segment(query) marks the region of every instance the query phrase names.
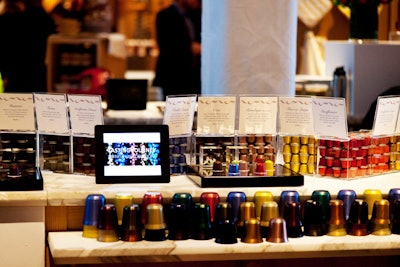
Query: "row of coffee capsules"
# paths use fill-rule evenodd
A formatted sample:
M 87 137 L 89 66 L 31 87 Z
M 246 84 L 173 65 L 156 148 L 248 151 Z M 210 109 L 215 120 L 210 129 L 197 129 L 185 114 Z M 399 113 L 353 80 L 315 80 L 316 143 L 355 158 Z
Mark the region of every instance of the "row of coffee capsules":
M 74 153 L 73 160 L 73 169 L 75 173 L 82 173 L 88 175 L 95 175 L 95 138 L 89 137 L 73 137 L 73 149 Z
M 220 146 L 200 146 L 200 171 L 202 175 L 209 176 L 272 176 L 274 173 L 274 166 L 276 158 L 276 152 L 275 143 L 264 143 L 265 136 L 261 136 L 263 142 L 257 141 L 259 143 L 240 143 L 240 145 L 228 145 L 224 147 Z M 255 138 L 253 141 L 259 139 Z
M 348 178 L 363 177 L 369 175 L 374 175 L 386 173 L 390 170 L 389 165 L 390 156 L 389 137 L 371 137 L 368 133 L 360 132 L 349 133 L 349 140 L 342 141 L 336 140 L 319 140 L 319 153 L 320 157 L 318 165 L 318 174 L 322 176 L 326 176 L 338 178 Z
M 36 157 L 36 137 L 34 134 L 22 133 L 2 133 L 0 136 L 0 181 L 10 180 L 14 180 L 24 176 L 30 176 L 36 173 L 35 169 Z
M 317 149 L 318 145 L 315 137 L 307 135 L 300 136 L 281 136 L 280 140 L 282 155 L 283 162 L 285 167 L 288 168 L 297 173 L 304 174 L 315 174 L 316 165 L 317 161 Z
M 183 174 L 187 172 L 187 156 L 185 156 L 189 154 L 188 139 L 188 137 L 174 137 L 169 139 L 169 146 L 170 168 L 170 174 Z
M 206 240 L 214 238 L 217 243 L 229 244 L 235 243 L 239 240 L 246 243 L 259 243 L 265 240 L 271 242 L 287 242 L 288 238 L 296 238 L 304 236 L 320 236 L 324 235 L 337 236 L 352 235 L 356 236 L 400 234 L 400 189 L 391 189 L 387 199 L 382 199 L 382 193 L 378 190 L 365 190 L 363 199 L 357 197 L 353 190 L 340 190 L 336 199 L 331 199 L 330 193 L 325 190 L 317 190 L 313 192 L 311 198 L 304 203 L 300 202 L 300 197 L 297 191 L 282 191 L 278 202 L 274 201 L 272 194 L 267 191 L 259 191 L 254 194 L 253 201 L 248 201 L 244 192 L 230 192 L 227 196 L 225 201 L 221 201 L 219 194 L 215 192 L 203 192 L 199 202 L 194 202 L 190 193 L 175 193 L 171 202 L 167 205 L 163 204 L 163 196 L 157 192 L 149 192 L 145 194 L 141 203 L 137 204 L 133 203 L 133 197 L 129 194 L 117 194 L 113 204 L 106 204 L 105 196 L 97 194 L 88 196 L 86 200 L 83 233 L 84 237 L 95 238 L 99 241 L 108 242 L 120 240 L 129 241 L 135 241 L 146 240 L 151 241 L 196 239 L 197 240 Z
M 69 171 L 70 146 L 69 136 L 44 135 L 42 136 L 43 144 L 43 148 L 42 152 L 43 156 L 43 170 L 50 170 L 55 172 L 68 173 Z

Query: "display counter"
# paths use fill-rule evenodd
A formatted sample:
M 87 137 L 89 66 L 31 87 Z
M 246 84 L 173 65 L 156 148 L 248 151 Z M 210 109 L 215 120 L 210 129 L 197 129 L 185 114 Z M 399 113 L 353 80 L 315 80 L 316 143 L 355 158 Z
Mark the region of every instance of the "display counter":
M 43 190 L 37 191 L 14 191 L 0 192 L 0 246 L 2 251 L 0 254 L 0 262 L 5 266 L 35 266 L 40 267 L 45 265 L 45 207 L 47 204 L 47 193 Z
M 345 180 L 305 176 L 304 186 L 294 187 L 268 187 L 258 188 L 254 187 L 236 188 L 229 187 L 223 188 L 200 188 L 185 175 L 171 176 L 171 183 L 161 184 L 95 184 L 95 178 L 91 176 L 71 175 L 52 173 L 43 173 L 48 201 L 46 209 L 46 228 L 48 232 L 48 242 L 52 260 L 57 264 L 98 264 L 135 263 L 142 262 L 154 266 L 155 262 L 172 262 L 179 263 L 191 261 L 207 264 L 220 261 L 222 265 L 235 262 L 266 261 L 277 260 L 282 263 L 294 258 L 311 264 L 313 259 L 345 260 L 349 262 L 355 258 L 361 263 L 372 264 L 377 261 L 398 262 L 400 253 L 400 235 L 380 236 L 371 235 L 360 237 L 353 236 L 335 237 L 330 236 L 290 238 L 288 243 L 279 244 L 266 242 L 255 244 L 248 244 L 240 242 L 232 245 L 225 245 L 217 244 L 212 240 L 200 241 L 194 240 L 149 242 L 151 241 L 127 242 L 120 241 L 107 243 L 82 237 L 81 226 L 85 201 L 88 194 L 100 193 L 104 195 L 108 202 L 112 202 L 116 193 L 127 192 L 132 194 L 135 203 L 141 203 L 143 196 L 146 192 L 156 191 L 161 193 L 166 203 L 171 200 L 174 194 L 180 192 L 190 193 L 197 202 L 202 192 L 218 192 L 222 201 L 226 200 L 227 194 L 232 191 L 243 191 L 250 202 L 255 192 L 260 191 L 270 191 L 278 201 L 282 190 L 295 190 L 299 192 L 301 201 L 309 199 L 314 190 L 328 190 L 334 199 L 340 189 L 354 189 L 358 198 L 362 198 L 363 192 L 367 189 L 379 189 L 385 198 L 391 188 L 400 188 L 400 173 L 395 173 L 353 180 Z

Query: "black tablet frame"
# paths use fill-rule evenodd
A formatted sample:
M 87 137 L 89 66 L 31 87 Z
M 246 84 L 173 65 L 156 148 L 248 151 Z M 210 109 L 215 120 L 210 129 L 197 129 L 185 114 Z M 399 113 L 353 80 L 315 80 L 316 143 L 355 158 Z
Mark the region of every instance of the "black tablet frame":
M 95 166 L 96 174 L 96 183 L 99 184 L 128 183 L 170 183 L 170 170 L 169 147 L 169 130 L 168 125 L 95 125 L 95 148 L 96 162 Z M 153 133 L 156 132 L 160 134 L 160 144 L 161 174 L 156 176 L 151 175 L 145 176 L 105 176 L 104 171 L 104 165 L 106 154 L 104 150 L 104 133 Z

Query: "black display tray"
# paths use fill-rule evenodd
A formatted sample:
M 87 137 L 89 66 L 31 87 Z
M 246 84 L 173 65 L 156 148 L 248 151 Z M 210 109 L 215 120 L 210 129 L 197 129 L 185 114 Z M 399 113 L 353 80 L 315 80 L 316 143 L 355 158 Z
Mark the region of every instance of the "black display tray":
M 10 178 L 2 180 L 0 180 L 0 191 L 26 191 L 43 190 L 43 180 L 41 172 L 39 167 L 35 167 L 36 171 L 35 174 L 30 175 L 26 175 L 16 178 Z
M 290 170 L 279 164 L 275 164 L 274 176 L 204 176 L 200 174 L 196 166 L 190 166 L 188 174 L 188 177 L 198 185 L 203 188 L 212 187 L 276 187 L 299 186 L 304 186 L 304 176 Z

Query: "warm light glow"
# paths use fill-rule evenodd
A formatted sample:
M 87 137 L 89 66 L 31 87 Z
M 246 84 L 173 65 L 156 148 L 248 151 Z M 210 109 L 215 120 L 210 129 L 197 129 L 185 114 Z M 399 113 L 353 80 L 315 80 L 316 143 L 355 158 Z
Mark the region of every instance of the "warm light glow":
M 43 1 L 42 5 L 43 4 L 44 9 L 48 12 L 52 11 L 55 6 L 62 1 L 60 0 L 41 0 Z

